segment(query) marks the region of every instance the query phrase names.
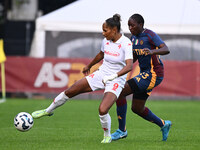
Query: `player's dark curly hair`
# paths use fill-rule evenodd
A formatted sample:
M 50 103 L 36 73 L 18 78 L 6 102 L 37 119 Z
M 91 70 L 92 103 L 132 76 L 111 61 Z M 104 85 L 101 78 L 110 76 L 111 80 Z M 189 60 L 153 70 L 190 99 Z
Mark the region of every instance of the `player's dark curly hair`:
M 116 15 L 113 15 L 113 17 L 107 19 L 106 22 L 109 27 L 114 28 L 112 27 L 117 27 L 118 32 L 120 32 L 121 28 L 121 22 L 120 24 L 121 18 L 122 17 L 118 14 L 114 14 Z
M 139 14 L 134 14 L 129 18 L 135 20 L 138 24 L 142 23 L 144 26 L 144 18 Z

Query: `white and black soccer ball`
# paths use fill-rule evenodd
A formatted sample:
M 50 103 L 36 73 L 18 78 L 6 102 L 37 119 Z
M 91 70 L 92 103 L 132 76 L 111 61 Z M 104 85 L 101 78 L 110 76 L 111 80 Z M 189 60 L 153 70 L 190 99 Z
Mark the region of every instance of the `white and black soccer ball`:
M 16 129 L 20 131 L 24 131 L 22 132 L 30 130 L 32 128 L 34 121 L 33 123 L 33 119 L 32 117 L 29 113 L 25 112 L 21 112 L 17 114 L 14 119 L 14 124 Z

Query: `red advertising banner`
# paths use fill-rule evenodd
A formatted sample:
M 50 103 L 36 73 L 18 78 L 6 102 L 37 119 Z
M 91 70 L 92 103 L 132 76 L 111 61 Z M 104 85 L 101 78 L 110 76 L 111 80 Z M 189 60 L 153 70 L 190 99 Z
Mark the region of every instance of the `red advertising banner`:
M 83 67 L 91 61 L 91 59 L 81 58 L 74 59 L 48 58 L 42 58 L 20 57 L 7 57 L 7 61 L 5 62 L 6 82 L 6 92 L 22 92 L 45 93 L 58 93 L 64 90 L 70 86 L 76 81 L 80 79 L 85 76 L 82 73 Z M 200 97 L 200 62 L 194 61 L 164 61 L 165 69 L 165 77 L 162 83 L 157 87 L 156 87 L 152 93 L 152 95 L 157 96 L 185 96 Z M 129 73 L 127 78 L 131 78 L 139 73 L 139 69 L 138 64 L 135 64 L 133 68 L 132 72 Z M 95 70 L 102 64 L 100 63 L 93 67 L 91 71 Z
M 198 61 L 164 61 L 165 69 L 165 76 L 164 80 L 159 87 L 155 88 L 154 92 L 153 93 L 157 95 L 178 96 L 183 96 L 200 97 L 200 62 Z
M 64 90 L 68 87 L 70 86 L 76 81 L 80 79 L 84 76 L 82 73 L 82 69 L 85 65 L 89 63 L 91 61 L 88 59 L 75 59 L 41 58 L 19 57 L 7 57 L 7 60 L 5 64 L 6 80 L 6 91 L 9 92 L 27 92 L 42 93 L 47 92 L 54 93 L 58 93 Z M 91 71 L 93 71 L 98 68 L 99 64 L 94 67 Z

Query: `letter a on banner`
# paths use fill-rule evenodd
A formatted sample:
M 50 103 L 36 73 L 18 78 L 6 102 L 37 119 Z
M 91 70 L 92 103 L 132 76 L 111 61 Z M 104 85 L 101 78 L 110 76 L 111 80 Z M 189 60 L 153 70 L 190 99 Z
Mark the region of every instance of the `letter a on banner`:
M 1 70 L 1 81 L 2 85 L 1 83 L 2 87 L 2 99 L 0 99 L 0 103 L 5 102 L 6 98 L 6 94 L 5 79 L 5 68 L 4 63 L 6 59 L 6 58 L 3 47 L 3 41 L 4 40 L 0 39 L 0 56 Z

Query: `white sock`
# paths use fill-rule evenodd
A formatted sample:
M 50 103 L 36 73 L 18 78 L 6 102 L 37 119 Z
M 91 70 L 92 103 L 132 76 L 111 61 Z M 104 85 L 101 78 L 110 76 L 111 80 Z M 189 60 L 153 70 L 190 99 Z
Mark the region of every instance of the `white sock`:
M 111 118 L 108 112 L 107 114 L 103 115 L 99 115 L 102 128 L 104 129 L 104 136 L 111 136 L 110 132 L 111 128 Z
M 54 100 L 50 106 L 46 109 L 46 112 L 50 113 L 54 111 L 53 110 L 62 105 L 69 99 L 68 95 L 67 97 L 64 92 L 61 92 Z

